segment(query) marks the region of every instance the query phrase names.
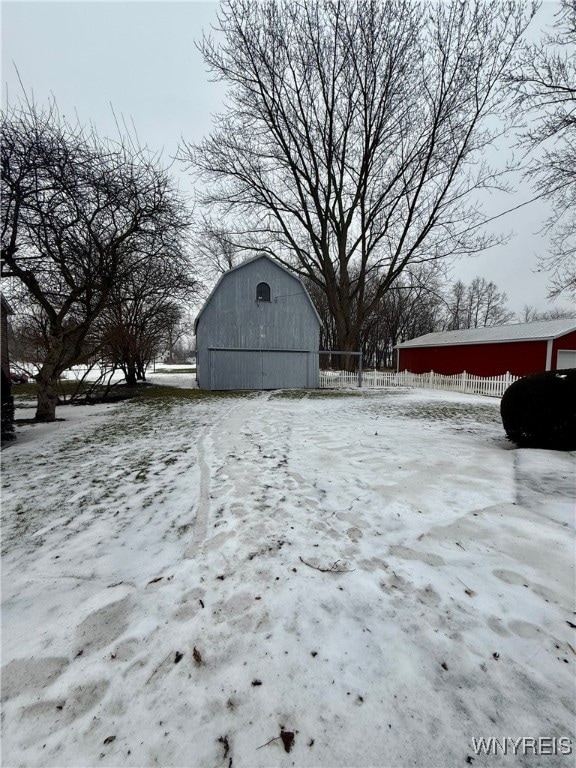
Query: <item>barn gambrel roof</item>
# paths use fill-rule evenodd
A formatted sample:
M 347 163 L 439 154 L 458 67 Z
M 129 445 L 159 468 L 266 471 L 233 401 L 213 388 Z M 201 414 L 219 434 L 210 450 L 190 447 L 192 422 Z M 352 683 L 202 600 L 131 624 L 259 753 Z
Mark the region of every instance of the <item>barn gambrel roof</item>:
M 198 323 L 205 309 L 218 289 L 222 281 L 230 274 L 260 259 L 266 259 L 275 266 L 282 270 L 301 285 L 303 293 L 307 298 L 320 325 L 322 325 L 322 321 L 314 304 L 306 288 L 299 277 L 285 267 L 267 254 L 262 253 L 244 261 L 228 270 L 220 276 L 216 284 L 208 296 L 195 320 L 194 327 L 195 334 L 197 329 Z
M 576 330 L 576 319 L 572 318 L 562 319 L 469 329 L 430 333 L 399 344 L 395 347 L 401 349 L 405 348 L 498 343 L 547 340 L 553 340 Z

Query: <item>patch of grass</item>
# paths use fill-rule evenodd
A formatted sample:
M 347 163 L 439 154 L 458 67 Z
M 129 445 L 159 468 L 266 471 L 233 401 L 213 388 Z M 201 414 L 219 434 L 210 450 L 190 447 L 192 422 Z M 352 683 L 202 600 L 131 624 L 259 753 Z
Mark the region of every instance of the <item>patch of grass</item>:
M 157 385 L 153 385 L 143 390 L 139 395 L 139 400 L 144 402 L 147 401 L 161 399 L 172 399 L 177 401 L 192 400 L 206 401 L 215 399 L 249 397 L 254 397 L 256 393 L 252 391 L 211 391 L 195 389 L 185 389 L 176 387 Z
M 450 422 L 458 424 L 474 422 L 481 423 L 500 423 L 499 409 L 497 405 L 493 406 L 482 404 L 452 403 L 427 403 L 425 404 L 412 406 L 403 411 L 403 415 L 413 419 Z
M 134 401 L 146 403 L 155 403 L 161 407 L 170 407 L 182 401 L 204 401 L 216 399 L 255 397 L 258 393 L 251 391 L 207 391 L 195 389 L 185 389 L 177 387 L 145 383 L 129 388 L 124 386 L 120 387 L 113 387 L 106 398 L 101 397 L 104 393 L 104 387 L 96 388 L 91 394 L 91 402 L 103 402 Z M 37 395 L 37 388 L 35 382 L 14 388 L 15 403 L 29 403 L 35 400 Z M 77 382 L 69 381 L 62 381 L 58 389 L 59 395 L 69 397 L 76 393 L 81 396 L 90 389 L 90 383 L 86 382 L 77 390 Z
M 277 391 L 270 392 L 270 399 L 291 399 L 298 400 L 306 398 L 309 394 L 309 391 L 305 390 L 281 390 Z
M 90 393 L 92 399 L 97 399 L 102 397 L 106 389 L 104 385 L 94 387 L 93 382 L 87 381 L 80 382 L 75 380 L 62 379 L 58 381 L 57 390 L 57 396 L 62 400 L 68 400 L 73 396 L 81 398 Z M 12 389 L 12 393 L 16 402 L 28 402 L 37 398 L 37 385 L 35 380 L 27 384 L 15 385 Z M 117 390 L 111 390 L 111 395 Z
M 291 399 L 320 398 L 356 397 L 364 393 L 360 390 L 319 389 L 305 389 L 303 390 L 283 390 L 273 391 L 270 395 L 270 399 Z
M 13 385 L 11 391 L 16 405 L 19 402 L 28 402 L 36 399 L 36 385 L 33 381 L 33 383 Z
M 140 467 L 137 472 L 135 478 L 135 482 L 145 482 L 147 479 L 149 467 L 149 462 L 142 461 L 136 466 Z
M 147 372 L 153 374 L 155 373 L 158 374 L 196 374 L 196 367 L 190 368 L 166 369 L 161 368 L 157 367 L 155 371 L 151 372 Z
M 80 381 L 69 379 L 63 379 L 58 382 L 57 391 L 59 396 L 71 397 L 76 394 L 80 395 L 80 396 L 92 389 L 93 383 L 85 380 L 80 382 Z M 104 387 L 99 388 L 103 391 Z

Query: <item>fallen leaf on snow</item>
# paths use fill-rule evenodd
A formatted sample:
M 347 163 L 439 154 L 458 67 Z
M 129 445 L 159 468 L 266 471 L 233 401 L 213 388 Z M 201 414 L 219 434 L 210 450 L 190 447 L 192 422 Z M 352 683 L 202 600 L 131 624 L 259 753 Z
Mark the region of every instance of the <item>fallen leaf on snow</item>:
M 294 733 L 282 730 L 281 731 L 280 736 L 283 742 L 285 750 L 288 754 L 290 752 L 293 746 L 295 737 Z

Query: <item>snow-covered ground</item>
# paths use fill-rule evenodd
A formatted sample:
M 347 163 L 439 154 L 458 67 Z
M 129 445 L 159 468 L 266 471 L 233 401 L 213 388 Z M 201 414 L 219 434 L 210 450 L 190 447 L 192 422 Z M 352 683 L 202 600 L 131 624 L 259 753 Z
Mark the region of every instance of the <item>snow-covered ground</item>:
M 2 766 L 323 766 L 573 766 L 574 755 L 476 756 L 471 739 L 571 738 L 574 747 L 576 641 L 574 637 L 574 454 L 516 449 L 503 438 L 496 399 L 450 393 L 396 390 L 343 395 L 272 393 L 230 397 L 149 398 L 113 405 L 58 408 L 59 423 L 21 427 L 17 442 L 2 452 L 3 512 L 2 625 Z

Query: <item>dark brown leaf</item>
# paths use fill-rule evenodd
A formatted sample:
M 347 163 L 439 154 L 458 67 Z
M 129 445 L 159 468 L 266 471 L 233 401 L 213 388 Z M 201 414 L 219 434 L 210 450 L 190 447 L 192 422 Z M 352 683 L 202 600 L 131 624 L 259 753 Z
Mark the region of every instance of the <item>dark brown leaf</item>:
M 280 736 L 284 745 L 285 750 L 288 754 L 290 752 L 293 746 L 295 737 L 294 733 L 282 730 L 281 729 Z
M 228 757 L 229 751 L 229 746 L 228 737 L 226 736 L 222 736 L 218 738 L 218 742 L 222 744 L 223 745 L 224 753 L 224 758 Z
M 115 734 L 106 738 L 105 739 L 103 743 L 104 744 L 106 745 L 112 743 L 116 738 Z

